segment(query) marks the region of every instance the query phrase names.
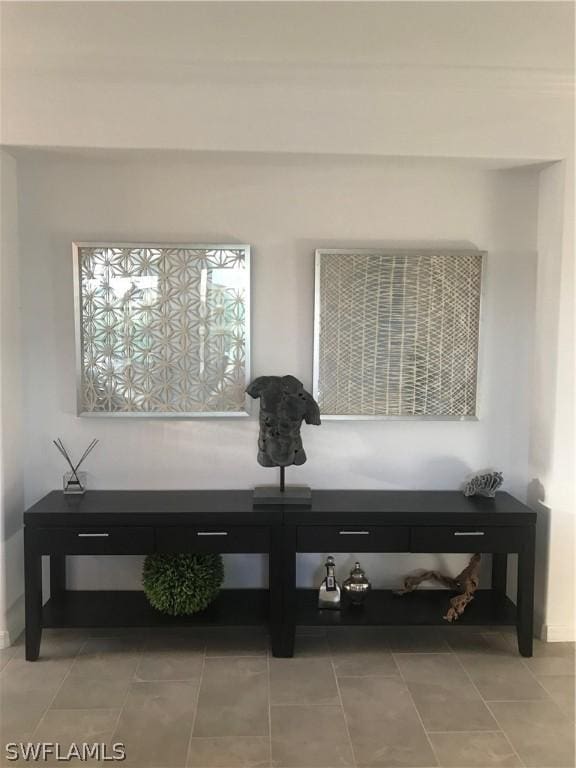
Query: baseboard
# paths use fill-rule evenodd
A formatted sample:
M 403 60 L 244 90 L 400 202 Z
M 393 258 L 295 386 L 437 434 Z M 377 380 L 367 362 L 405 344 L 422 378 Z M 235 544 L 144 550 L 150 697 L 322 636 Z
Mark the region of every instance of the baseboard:
M 546 642 L 572 642 L 576 641 L 576 627 L 569 625 L 555 625 L 543 624 L 541 632 L 540 638 Z
M 0 630 L 0 649 L 6 648 L 13 644 L 23 632 L 25 624 L 24 613 L 24 595 L 21 595 L 12 605 L 7 611 L 6 622 L 6 630 Z

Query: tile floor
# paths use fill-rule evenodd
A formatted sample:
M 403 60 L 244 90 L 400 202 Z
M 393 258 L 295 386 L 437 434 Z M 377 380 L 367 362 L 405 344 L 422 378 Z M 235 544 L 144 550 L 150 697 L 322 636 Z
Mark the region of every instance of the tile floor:
M 529 768 L 574 768 L 574 645 L 537 643 L 532 660 L 518 657 L 513 634 L 489 628 L 444 627 L 437 629 L 346 628 L 325 630 L 311 628 L 298 637 L 295 659 L 272 659 L 264 631 L 252 629 L 103 631 L 55 630 L 44 632 L 41 660 L 33 664 L 24 661 L 22 642 L 0 653 L 2 765 L 19 765 L 5 758 L 5 742 L 83 742 L 126 743 L 126 765 L 142 768 L 343 768 L 347 766 L 478 768 L 525 766 Z

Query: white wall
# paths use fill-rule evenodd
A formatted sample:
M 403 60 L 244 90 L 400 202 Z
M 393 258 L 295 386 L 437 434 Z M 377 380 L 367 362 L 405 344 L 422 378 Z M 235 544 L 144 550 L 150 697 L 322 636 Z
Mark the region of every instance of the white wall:
M 16 160 L 4 150 L 0 150 L 0 567 L 0 649 L 21 630 L 23 619 L 23 564 L 22 516 L 24 508 L 23 472 L 22 383 L 20 324 L 21 319 L 19 242 L 18 233 L 18 185 Z
M 537 531 L 537 559 L 550 562 L 547 571 L 537 571 L 536 592 L 536 618 L 543 626 L 544 640 L 574 639 L 576 608 L 573 589 L 575 583 L 576 505 L 574 470 L 576 463 L 574 444 L 574 384 L 575 362 L 574 311 L 574 238 L 573 223 L 574 201 L 573 177 L 566 163 L 557 163 L 542 170 L 540 177 L 536 319 L 534 382 L 532 394 L 532 422 L 530 446 L 530 475 L 529 502 L 539 513 Z
M 253 245 L 253 315 L 252 346 L 254 375 L 292 373 L 311 386 L 314 247 L 333 245 L 433 245 L 472 246 L 489 251 L 483 311 L 480 410 L 479 422 L 327 422 L 319 428 L 303 427 L 309 463 L 288 473 L 290 479 L 319 488 L 458 488 L 467 472 L 492 465 L 504 471 L 507 489 L 523 498 L 528 481 L 528 392 L 535 270 L 537 173 L 527 170 L 497 172 L 448 161 L 193 155 L 68 154 L 27 151 L 19 154 L 24 318 L 27 482 L 26 504 L 59 485 L 65 467 L 50 441 L 58 435 L 77 453 L 94 435 L 102 441 L 87 463 L 93 488 L 246 488 L 272 479 L 271 472 L 256 465 L 257 421 L 146 421 L 81 419 L 75 415 L 75 372 L 71 240 L 247 242 Z M 137 566 L 95 560 L 74 570 L 73 586 L 138 586 Z M 403 558 L 370 566 L 376 583 L 389 583 L 419 562 L 434 562 L 442 558 Z M 243 560 L 234 557 L 234 583 L 260 583 L 261 571 L 238 566 Z M 308 583 L 319 558 L 308 557 L 300 578 Z M 456 568 L 465 558 L 452 558 Z

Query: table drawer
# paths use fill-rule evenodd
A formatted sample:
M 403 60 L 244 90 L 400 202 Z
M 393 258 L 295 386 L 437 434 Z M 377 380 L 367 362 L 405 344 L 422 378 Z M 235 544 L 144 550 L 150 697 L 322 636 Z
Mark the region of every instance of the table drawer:
M 181 526 L 156 528 L 156 539 L 157 551 L 179 553 L 193 552 L 246 553 L 264 553 L 269 551 L 269 529 L 264 526 L 199 526 L 195 527 Z
M 371 526 L 344 525 L 340 526 L 299 526 L 297 534 L 297 552 L 405 552 L 409 552 L 410 531 L 409 527 L 395 526 Z
M 154 551 L 154 533 L 153 528 L 145 527 L 113 527 L 106 527 L 46 528 L 38 530 L 37 535 L 38 546 L 43 554 L 67 554 L 71 555 L 96 554 L 104 555 L 113 554 L 146 554 Z
M 457 526 L 459 527 L 432 526 L 428 527 L 413 527 L 411 533 L 411 551 L 431 553 L 458 552 L 504 553 L 517 552 L 522 549 L 523 534 L 521 529 L 513 527 Z

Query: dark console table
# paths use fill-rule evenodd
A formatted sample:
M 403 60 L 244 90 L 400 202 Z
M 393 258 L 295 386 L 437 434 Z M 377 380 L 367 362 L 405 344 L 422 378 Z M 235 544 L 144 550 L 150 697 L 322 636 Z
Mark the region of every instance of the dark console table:
M 42 627 L 76 627 L 233 624 L 246 625 L 269 623 L 273 652 L 279 654 L 283 589 L 279 558 L 282 515 L 281 508 L 253 508 L 253 493 L 247 491 L 89 491 L 83 496 L 65 496 L 61 491 L 50 492 L 24 514 L 26 647 L 26 659 L 38 659 Z M 267 553 L 269 557 L 269 590 L 224 590 L 205 612 L 188 617 L 173 617 L 160 613 L 150 606 L 142 591 L 66 591 L 66 555 L 141 555 L 153 552 L 177 553 L 194 552 L 244 553 Z M 42 555 L 50 556 L 50 600 L 42 606 Z
M 80 497 L 65 496 L 55 490 L 25 512 L 26 659 L 38 659 L 42 627 L 66 627 L 233 624 L 244 625 L 269 623 L 274 656 L 292 656 L 296 625 L 356 625 L 369 624 L 420 625 L 441 624 L 451 593 L 444 590 L 423 590 L 401 597 L 388 590 L 373 590 L 362 610 L 344 606 L 340 612 L 317 609 L 317 589 L 296 590 L 296 556 L 298 552 L 336 553 L 341 552 L 425 552 L 430 553 L 479 552 L 492 554 L 492 588 L 478 591 L 459 623 L 474 625 L 516 625 L 520 654 L 532 656 L 535 528 L 536 514 L 505 492 L 497 494 L 496 500 L 463 497 L 460 492 L 314 491 L 311 507 L 270 506 L 254 507 L 251 491 L 91 491 Z M 224 590 L 206 611 L 189 617 L 168 617 L 152 608 L 141 591 L 66 591 L 66 555 L 100 555 L 145 554 L 152 552 L 268 553 L 269 559 L 269 590 Z M 507 554 L 518 553 L 518 598 L 515 606 L 506 595 Z M 41 556 L 50 556 L 50 599 L 43 607 Z
M 492 553 L 492 589 L 478 591 L 458 623 L 475 625 L 516 625 L 520 653 L 524 656 L 532 656 L 535 537 L 536 513 L 506 493 L 501 492 L 492 500 L 479 497 L 467 498 L 457 491 L 322 491 L 315 494 L 312 509 L 285 509 L 284 514 L 284 543 L 283 570 L 285 582 L 282 653 L 293 655 L 295 625 L 357 625 L 370 624 L 415 625 L 446 624 L 443 618 L 451 593 L 444 590 L 420 590 L 400 597 L 390 590 L 372 590 L 363 609 L 345 606 L 339 611 L 317 609 L 317 591 L 296 589 L 295 570 L 297 552 L 335 552 Z M 518 553 L 518 597 L 516 607 L 506 595 L 507 557 L 509 553 Z

